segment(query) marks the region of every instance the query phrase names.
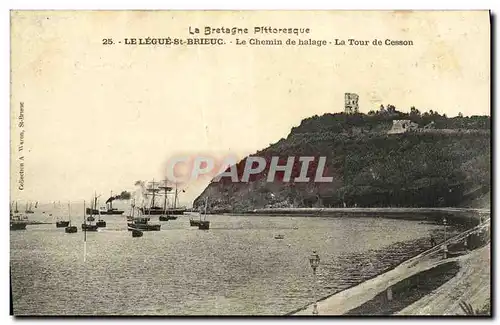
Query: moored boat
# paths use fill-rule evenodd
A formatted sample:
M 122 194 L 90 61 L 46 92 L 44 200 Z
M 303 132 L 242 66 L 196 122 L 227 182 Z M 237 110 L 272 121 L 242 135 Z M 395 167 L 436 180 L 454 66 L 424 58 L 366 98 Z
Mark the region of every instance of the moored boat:
M 70 222 L 68 221 L 57 221 L 56 223 L 56 227 L 59 228 L 64 228 L 69 226 Z
M 101 219 L 99 219 L 96 223 L 97 227 L 101 228 L 105 228 L 107 225 L 106 221 L 105 221 Z
M 133 230 L 150 231 L 160 231 L 161 229 L 161 225 L 159 224 L 151 224 L 149 223 L 150 219 L 149 217 L 136 217 L 138 218 L 134 218 L 133 222 L 129 223 L 127 223 L 128 227 L 129 230 Z
M 86 210 L 86 214 L 89 215 L 95 215 L 99 214 L 104 215 L 120 215 L 124 213 L 124 210 L 119 210 L 115 208 L 109 209 L 106 208 L 106 207 L 102 207 L 98 209 L 94 209 L 88 208 Z
M 81 226 L 82 227 L 82 231 L 98 231 L 98 226 L 96 225 L 83 223 Z
M 199 222 L 198 228 L 201 230 L 208 230 L 210 226 L 210 221 L 207 220 L 203 220 Z
M 143 232 L 139 230 L 135 229 L 131 229 L 132 233 L 132 237 L 141 237 L 143 236 Z
M 160 215 L 160 221 L 176 220 L 177 216 L 183 214 L 188 210 L 184 207 L 177 207 L 178 200 L 178 196 L 179 192 L 184 192 L 184 190 L 179 191 L 176 183 L 175 187 L 175 191 L 171 193 L 174 188 L 168 185 L 168 179 L 161 182 L 155 182 L 153 178 L 146 189 L 146 196 L 151 196 L 150 206 L 139 208 L 143 215 Z M 155 198 L 163 195 L 164 197 L 163 207 L 156 205 Z M 172 199 L 173 204 L 170 208 L 167 205 L 167 195 L 172 194 L 174 195 L 173 201 Z
M 92 222 L 96 220 L 95 219 L 93 215 L 91 215 L 85 219 L 85 214 L 84 217 L 84 223 L 80 226 L 82 227 L 82 231 L 87 232 L 94 232 L 98 231 L 98 227 L 99 228 L 97 224 L 92 224 Z M 95 209 L 94 208 L 97 204 L 97 195 L 94 195 L 94 197 L 92 200 L 91 207 L 91 211 Z M 84 211 L 88 211 L 85 208 L 85 200 L 84 203 Z M 86 222 L 88 221 L 89 223 Z
M 27 225 L 27 223 L 21 222 L 11 222 L 10 225 L 10 230 L 25 230 Z
M 200 220 L 192 219 L 190 219 L 190 226 L 194 226 L 198 227 L 200 223 Z
M 210 221 L 206 219 L 208 204 L 208 197 L 206 197 L 205 200 L 205 206 L 203 216 L 204 216 L 202 221 L 201 212 L 200 215 L 200 219 L 198 225 L 198 229 L 203 230 L 209 230 L 210 225 Z
M 11 213 L 10 216 L 10 230 L 25 230 L 28 223 L 27 216 L 16 214 Z
M 77 233 L 77 231 L 78 231 L 76 226 L 69 226 L 65 228 L 65 233 Z
M 35 212 L 32 209 L 32 204 L 30 201 L 29 205 L 29 207 L 27 202 L 26 205 L 25 213 L 29 214 L 33 214 Z
M 58 216 L 56 223 L 56 228 L 63 228 L 67 227 L 70 223 L 70 221 L 68 220 L 60 220 L 60 219 Z M 61 206 L 59 203 L 58 208 L 59 212 L 57 213 L 61 214 Z M 69 204 L 68 202 L 68 206 L 69 208 Z M 69 214 L 69 211 L 68 212 Z
M 99 217 L 98 221 L 96 222 L 96 226 L 100 228 L 105 228 L 107 224 L 106 223 L 101 217 L 101 210 L 103 209 L 100 209 L 97 214 Z M 97 194 L 94 199 L 94 208 L 98 206 L 98 199 Z
M 173 220 L 177 220 L 178 217 L 177 216 L 169 215 L 161 215 L 159 218 L 160 221 L 166 221 Z
M 10 224 L 10 230 L 26 230 L 26 227 L 28 223 L 19 219 L 12 219 L 11 217 Z

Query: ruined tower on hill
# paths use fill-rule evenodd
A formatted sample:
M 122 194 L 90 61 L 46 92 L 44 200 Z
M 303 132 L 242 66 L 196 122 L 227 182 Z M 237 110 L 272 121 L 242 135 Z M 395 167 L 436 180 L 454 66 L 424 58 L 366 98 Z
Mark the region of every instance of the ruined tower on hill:
M 359 112 L 359 106 L 358 102 L 359 98 L 359 95 L 354 93 L 345 93 L 345 111 L 343 111 L 347 114 L 354 114 Z

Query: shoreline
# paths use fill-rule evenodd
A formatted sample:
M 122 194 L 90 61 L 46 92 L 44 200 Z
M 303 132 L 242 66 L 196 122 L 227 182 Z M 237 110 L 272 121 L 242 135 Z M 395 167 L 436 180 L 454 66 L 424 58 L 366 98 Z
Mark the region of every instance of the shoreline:
M 354 208 L 269 208 L 257 209 L 231 214 L 245 214 L 243 215 L 254 214 L 258 215 L 265 214 L 282 214 L 286 215 L 293 214 L 330 214 L 353 213 L 353 214 L 360 213 L 362 214 L 367 213 L 467 213 L 490 214 L 490 209 L 465 208 L 445 207 L 379 207 L 356 207 Z
M 444 216 L 451 222 L 467 224 L 471 227 L 475 226 L 483 220 L 489 218 L 491 213 L 489 209 L 465 208 L 459 208 L 447 207 L 445 208 L 291 208 L 259 209 L 237 213 L 224 213 L 224 215 L 239 216 L 293 217 L 291 216 L 306 217 L 341 218 L 367 217 L 372 218 L 388 218 L 395 219 L 440 222 Z
M 465 260 L 475 257 L 484 247 L 470 252 L 466 255 L 444 259 L 442 256 L 442 249 L 443 241 L 435 246 L 397 265 L 393 268 L 377 275 L 363 282 L 343 290 L 324 297 L 318 298 L 317 302 L 320 315 L 342 315 L 368 302 L 384 291 L 403 280 L 446 263 Z M 446 241 L 447 246 L 464 240 L 469 235 L 476 232 L 482 228 L 490 226 L 490 219 L 479 225 L 454 236 Z M 308 316 L 312 315 L 313 302 L 285 314 L 287 316 Z M 402 310 L 406 311 L 411 306 L 416 305 L 433 294 L 433 293 L 427 295 Z M 448 282 L 442 285 L 447 286 Z M 490 243 L 486 244 L 489 248 Z

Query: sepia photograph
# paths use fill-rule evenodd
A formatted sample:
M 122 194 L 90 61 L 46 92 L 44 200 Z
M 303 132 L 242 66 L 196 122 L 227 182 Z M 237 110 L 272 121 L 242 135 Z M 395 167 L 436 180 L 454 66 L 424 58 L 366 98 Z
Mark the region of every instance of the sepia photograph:
M 492 144 L 491 59 L 492 12 L 486 10 L 298 11 L 182 10 L 10 10 L 10 213 L 9 260 L 12 316 L 283 316 L 296 318 L 330 316 L 492 316 L 491 243 Z

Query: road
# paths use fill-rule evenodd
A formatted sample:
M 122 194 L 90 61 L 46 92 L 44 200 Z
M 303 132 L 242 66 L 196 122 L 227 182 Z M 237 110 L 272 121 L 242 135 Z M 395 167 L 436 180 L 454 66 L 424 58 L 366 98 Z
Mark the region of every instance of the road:
M 461 266 L 459 273 L 451 280 L 439 288 L 433 293 L 428 295 L 402 310 L 399 314 L 404 315 L 420 315 L 435 314 L 439 315 L 450 314 L 463 314 L 459 305 L 460 300 L 465 300 L 477 308 L 481 308 L 484 301 L 489 298 L 490 290 L 489 272 L 490 268 L 489 249 L 489 245 L 462 256 L 444 259 L 440 244 L 406 261 L 389 271 L 318 302 L 319 315 L 341 315 L 365 303 L 398 282 L 418 273 L 435 267 L 441 264 L 456 260 Z M 479 230 L 484 227 L 489 227 L 490 221 L 488 220 L 482 224 L 447 240 L 447 244 L 452 244 L 461 241 L 471 233 Z M 313 306 L 311 303 L 303 309 L 296 312 L 292 315 L 311 315 Z

